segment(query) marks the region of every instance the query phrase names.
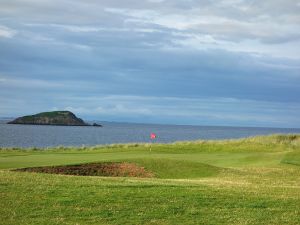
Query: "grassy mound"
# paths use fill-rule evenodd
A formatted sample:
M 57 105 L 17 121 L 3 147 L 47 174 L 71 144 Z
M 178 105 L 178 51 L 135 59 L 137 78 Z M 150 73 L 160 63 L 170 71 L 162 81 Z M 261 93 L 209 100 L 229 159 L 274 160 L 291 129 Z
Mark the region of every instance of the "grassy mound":
M 158 159 L 154 158 L 145 158 L 141 159 L 135 159 L 128 161 L 133 162 L 140 166 L 144 167 L 148 170 L 153 172 L 157 178 L 176 179 L 184 179 L 197 178 L 214 176 L 221 172 L 222 168 L 202 163 L 183 160 L 174 160 L 163 158 Z
M 287 153 L 284 157 L 281 162 L 286 164 L 290 164 L 300 166 L 300 151 L 294 151 Z
M 15 171 L 30 172 L 45 173 L 60 174 L 82 176 L 96 176 L 119 177 L 152 177 L 170 179 L 188 179 L 215 176 L 226 169 L 202 163 L 183 160 L 174 160 L 163 158 L 158 159 L 152 158 L 142 158 L 140 159 L 134 159 L 124 160 L 124 162 L 113 162 L 91 163 L 72 165 L 51 166 L 23 168 L 12 170 Z

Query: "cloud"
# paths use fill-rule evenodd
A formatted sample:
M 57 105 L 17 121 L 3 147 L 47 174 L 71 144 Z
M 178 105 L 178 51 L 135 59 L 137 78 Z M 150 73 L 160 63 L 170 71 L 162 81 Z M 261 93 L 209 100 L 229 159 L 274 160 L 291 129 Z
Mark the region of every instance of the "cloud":
M 299 107 L 300 85 L 300 16 L 297 1 L 289 0 L 244 1 L 240 0 L 198 1 L 194 0 L 182 1 L 178 0 L 120 1 L 115 0 L 67 1 L 50 0 L 40 1 L 5 0 L 0 2 L 0 47 L 1 51 L 0 66 L 0 95 L 14 101 L 6 101 L 0 111 L 0 115 L 8 115 L 24 109 L 24 102 L 31 102 L 28 111 L 44 111 L 53 107 L 73 109 L 85 115 L 117 120 L 181 123 L 251 125 L 289 126 L 300 122 L 295 115 L 300 113 Z
M 0 25 L 0 39 L 1 37 L 4 38 L 10 38 L 14 37 L 17 33 L 18 32 L 5 26 Z
M 64 109 L 73 111 L 84 117 L 93 118 L 100 118 L 103 120 L 113 120 L 139 122 L 151 122 L 168 123 L 175 120 L 180 124 L 185 124 L 220 125 L 226 125 L 235 124 L 251 126 L 254 122 L 258 126 L 291 127 L 300 122 L 296 112 L 300 110 L 300 104 L 296 104 L 292 106 L 286 103 L 278 103 L 263 101 L 256 101 L 243 99 L 221 98 L 185 98 L 148 96 L 144 97 L 138 96 L 111 95 L 109 96 L 102 96 L 82 98 L 83 97 L 72 97 L 60 100 L 67 102 L 74 106 L 69 106 Z M 76 107 L 76 102 L 81 102 L 85 101 L 80 107 Z
M 85 26 L 71 25 L 55 24 L 45 24 L 45 25 L 53 27 L 58 28 L 64 29 L 71 32 L 98 32 L 102 30 L 103 30 L 103 29 L 91 26 Z
M 44 26 L 40 28 L 44 33 L 47 27 L 54 30 L 56 38 L 66 38 L 66 35 L 62 35 L 63 31 L 87 35 L 98 32 L 97 36 L 102 36 L 106 33 L 114 34 L 115 43 L 127 40 L 119 40 L 118 35 L 130 36 L 129 32 L 136 32 L 135 37 L 143 35 L 150 40 L 137 40 L 135 44 L 150 47 L 169 48 L 174 46 L 183 48 L 187 46 L 192 48 L 211 49 L 216 48 L 237 51 L 264 53 L 274 56 L 283 56 L 293 58 L 299 58 L 300 49 L 294 46 L 299 46 L 300 40 L 300 19 L 297 2 L 292 0 L 284 1 L 280 0 L 272 1 L 222 1 L 178 1 L 174 0 L 156 1 L 141 1 L 133 0 L 125 2 L 102 0 L 100 5 L 98 1 L 81 2 L 77 1 L 68 2 L 48 1 L 16 1 L 2 1 L 0 11 L 3 16 L 12 20 L 22 20 L 23 24 L 40 24 Z M 72 10 L 64 10 L 63 17 L 61 4 L 72 8 Z M 156 40 L 151 41 L 151 33 L 156 33 Z M 66 43 L 69 41 L 57 40 Z M 88 45 L 81 43 L 73 43 L 84 45 Z M 39 31 L 38 27 L 35 31 Z
M 113 33 L 105 33 L 105 37 L 93 35 L 88 42 L 83 41 L 81 36 L 67 44 L 61 43 L 52 43 L 52 41 L 40 42 L 20 39 L 5 43 L 2 47 L 2 52 L 5 57 L 0 59 L 1 73 L 14 78 L 40 80 L 47 80 L 69 84 L 68 92 L 74 93 L 80 91 L 87 93 L 107 94 L 146 95 L 168 96 L 201 97 L 228 97 L 259 100 L 290 101 L 296 101 L 300 93 L 299 80 L 299 61 L 282 58 L 274 58 L 267 56 L 212 49 L 206 49 L 202 50 L 189 48 L 159 49 L 141 46 L 135 43 L 139 41 L 134 34 L 122 35 L 120 40 L 127 40 L 116 43 Z M 89 51 L 78 49 L 74 46 L 77 41 L 79 49 L 81 44 L 90 44 Z M 75 36 L 71 34 L 72 39 Z M 153 40 L 156 40 L 154 35 Z
M 194 7 L 188 8 L 179 8 L 178 1 L 174 1 L 175 3 L 169 8 L 163 6 L 171 6 L 167 3 L 163 4 L 159 9 L 153 8 L 144 9 L 128 8 L 106 8 L 105 10 L 112 13 L 127 16 L 126 21 L 154 24 L 188 33 L 192 33 L 200 35 L 209 35 L 221 40 L 224 39 L 229 41 L 252 40 L 256 39 L 268 44 L 280 43 L 296 41 L 300 39 L 299 26 L 299 14 L 294 9 L 296 5 L 292 0 L 287 2 L 277 1 L 276 4 L 267 0 L 267 4 L 257 1 L 249 4 L 245 1 L 215 1 L 212 3 L 202 2 L 198 4 L 192 1 L 186 3 Z M 274 8 L 277 14 L 272 13 Z M 280 6 L 283 10 L 278 10 Z

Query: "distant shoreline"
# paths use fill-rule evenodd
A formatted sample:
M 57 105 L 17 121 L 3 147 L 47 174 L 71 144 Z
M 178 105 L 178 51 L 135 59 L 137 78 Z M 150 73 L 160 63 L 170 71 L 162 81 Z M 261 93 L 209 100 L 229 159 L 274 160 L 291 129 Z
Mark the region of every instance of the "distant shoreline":
M 190 144 L 194 145 L 208 143 L 212 144 L 233 143 L 237 142 L 246 141 L 249 145 L 251 142 L 255 142 L 259 143 L 260 141 L 264 144 L 270 142 L 271 144 L 274 139 L 279 143 L 283 141 L 285 142 L 292 143 L 295 139 L 297 142 L 300 138 L 300 130 L 299 133 L 282 134 L 278 134 L 262 135 L 245 137 L 239 138 L 217 139 L 212 139 L 208 140 L 206 139 L 186 140 L 170 142 L 163 143 L 161 142 L 151 142 L 153 141 L 146 142 L 142 142 L 114 143 L 106 144 L 86 145 L 76 146 L 68 145 L 64 145 L 41 147 L 32 146 L 30 147 L 4 147 L 0 146 L 0 151 L 4 151 L 8 150 L 9 151 L 13 150 L 28 151 L 45 150 L 49 151 L 54 150 L 52 151 L 67 150 L 84 150 L 91 149 L 89 150 L 98 149 L 103 149 L 107 148 L 109 149 L 118 148 L 141 147 L 146 147 L 151 145 L 158 146 L 156 145 L 167 146 L 171 146 L 183 144 L 184 145 Z
M 219 128 L 246 128 L 253 129 L 257 128 L 262 129 L 299 129 L 300 131 L 300 127 L 274 127 L 268 126 L 270 127 L 264 126 L 243 126 L 223 125 L 209 125 L 193 124 L 195 125 L 189 124 L 174 124 L 154 123 L 150 123 L 134 122 L 114 121 L 105 121 L 93 119 L 94 120 L 86 120 L 87 122 L 93 124 L 91 123 L 97 122 L 95 123 L 100 123 L 105 125 L 106 123 L 108 124 L 127 125 L 137 125 L 156 126 L 170 126 L 189 127 L 200 127 Z M 13 119 L 16 117 L 0 117 L 0 124 L 7 124 L 8 121 Z M 31 125 L 36 125 L 34 124 L 28 124 Z

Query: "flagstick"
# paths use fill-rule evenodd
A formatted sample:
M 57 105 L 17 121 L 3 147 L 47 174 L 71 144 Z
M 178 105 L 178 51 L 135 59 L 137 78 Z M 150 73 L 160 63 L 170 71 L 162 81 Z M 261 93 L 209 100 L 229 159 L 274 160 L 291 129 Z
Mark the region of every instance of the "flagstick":
M 155 133 L 151 133 L 150 136 L 150 140 L 151 138 L 150 143 L 150 148 L 149 150 L 151 153 L 152 147 L 153 142 L 156 137 L 156 134 Z

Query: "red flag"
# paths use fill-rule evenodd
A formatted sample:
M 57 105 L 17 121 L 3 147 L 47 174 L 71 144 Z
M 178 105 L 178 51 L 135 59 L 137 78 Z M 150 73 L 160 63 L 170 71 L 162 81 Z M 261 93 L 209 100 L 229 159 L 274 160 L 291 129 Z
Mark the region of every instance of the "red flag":
M 155 133 L 151 133 L 150 136 L 151 139 L 155 139 L 157 137 Z

